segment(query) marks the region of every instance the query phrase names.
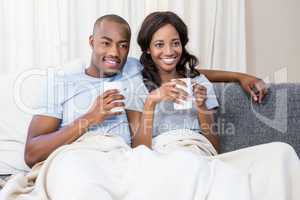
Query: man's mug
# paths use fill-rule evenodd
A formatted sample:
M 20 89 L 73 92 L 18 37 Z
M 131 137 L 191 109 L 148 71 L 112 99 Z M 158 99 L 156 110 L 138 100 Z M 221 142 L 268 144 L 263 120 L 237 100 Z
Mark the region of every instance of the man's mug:
M 117 89 L 120 93 L 122 95 L 125 97 L 125 92 L 126 88 L 124 88 L 121 81 L 114 81 L 110 82 L 104 82 L 104 92 L 108 90 Z M 113 112 L 125 112 L 124 107 L 116 107 L 110 110 Z M 116 100 L 118 101 L 114 101 L 117 102 L 124 102 L 124 100 Z
M 181 103 L 183 104 L 174 103 L 174 109 L 177 110 L 184 110 L 191 109 L 192 107 L 192 100 L 193 94 L 191 78 L 183 78 L 179 79 L 176 80 L 181 80 L 181 81 L 185 82 L 186 86 L 185 86 L 178 84 L 177 83 L 176 87 L 182 89 L 188 93 L 188 96 L 186 100 Z M 171 80 L 174 81 L 177 79 L 175 79 Z

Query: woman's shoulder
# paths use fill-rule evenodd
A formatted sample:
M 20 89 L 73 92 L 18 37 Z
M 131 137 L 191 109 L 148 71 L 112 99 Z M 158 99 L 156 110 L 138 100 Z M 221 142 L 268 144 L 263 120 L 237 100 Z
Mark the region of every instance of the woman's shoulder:
M 197 82 L 198 84 L 210 86 L 211 88 L 212 84 L 209 80 L 208 80 L 206 76 L 202 74 L 201 74 L 197 76 L 196 75 L 193 79 L 192 77 L 192 81 Z

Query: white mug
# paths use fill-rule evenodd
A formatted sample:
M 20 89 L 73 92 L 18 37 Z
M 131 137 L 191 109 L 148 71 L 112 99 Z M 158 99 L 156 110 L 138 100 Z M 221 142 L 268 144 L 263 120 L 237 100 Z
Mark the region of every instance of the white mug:
M 193 102 L 192 104 L 193 91 L 192 88 L 191 78 L 180 78 L 182 79 L 178 79 L 179 80 L 184 81 L 186 83 L 186 87 L 182 85 L 177 84 L 176 87 L 184 90 L 188 93 L 188 96 L 186 100 L 181 103 L 183 104 L 174 103 L 174 109 L 177 110 L 184 110 L 191 109 L 192 107 Z M 171 80 L 173 81 L 176 80 L 176 79 Z
M 104 82 L 104 92 L 108 90 L 116 89 L 119 90 L 120 94 L 123 95 L 124 95 L 125 88 L 123 86 L 121 81 L 114 81 L 110 82 Z M 113 112 L 125 112 L 124 107 L 116 107 L 110 110 Z M 124 102 L 124 100 L 116 100 L 118 101 L 114 101 L 117 102 Z

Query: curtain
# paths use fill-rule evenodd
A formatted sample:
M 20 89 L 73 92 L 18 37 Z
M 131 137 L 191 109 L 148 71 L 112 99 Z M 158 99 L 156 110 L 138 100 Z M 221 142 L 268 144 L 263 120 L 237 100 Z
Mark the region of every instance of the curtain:
M 133 32 L 130 55 L 138 58 L 140 54 L 140 50 L 136 42 L 136 39 L 139 28 L 145 16 L 154 11 L 161 10 L 168 10 L 176 12 L 185 21 L 188 26 L 190 39 L 188 49 L 200 59 L 200 66 L 204 68 L 214 68 L 245 72 L 246 70 L 245 29 L 245 9 L 244 0 L 25 0 L 0 0 L 0 74 L 28 69 L 36 67 L 42 67 L 57 66 L 79 59 L 88 61 L 91 52 L 88 43 L 88 38 L 92 31 L 94 21 L 99 17 L 105 14 L 112 13 L 117 14 L 125 18 L 131 26 Z

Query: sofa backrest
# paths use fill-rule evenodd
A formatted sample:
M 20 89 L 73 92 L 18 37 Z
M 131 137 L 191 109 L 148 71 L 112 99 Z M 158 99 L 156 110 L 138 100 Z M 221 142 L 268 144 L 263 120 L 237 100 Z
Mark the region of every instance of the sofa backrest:
M 36 108 L 35 105 L 36 98 L 44 87 L 40 87 L 45 84 L 45 82 L 49 73 L 68 73 L 68 74 L 80 72 L 85 69 L 85 63 L 80 60 L 75 60 L 60 67 L 52 68 L 33 68 L 23 71 L 17 71 L 13 73 L 5 74 L 0 75 L 0 130 L 0 174 L 13 174 L 17 172 L 29 170 L 24 161 L 23 155 L 24 153 L 24 145 L 26 140 L 28 125 Z

